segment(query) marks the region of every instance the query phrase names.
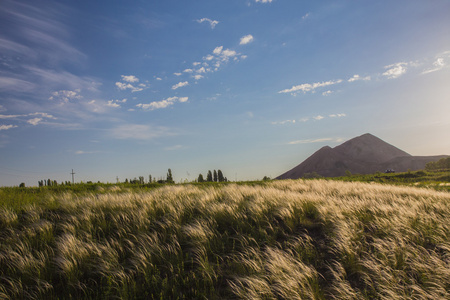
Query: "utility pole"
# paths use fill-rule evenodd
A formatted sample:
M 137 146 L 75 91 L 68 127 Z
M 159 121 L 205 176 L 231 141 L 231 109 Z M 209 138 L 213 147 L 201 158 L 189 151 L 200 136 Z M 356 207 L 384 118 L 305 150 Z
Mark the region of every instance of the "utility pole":
M 73 170 L 73 168 L 71 173 L 70 173 L 72 176 L 72 184 L 74 184 L 74 174 L 75 174 Z

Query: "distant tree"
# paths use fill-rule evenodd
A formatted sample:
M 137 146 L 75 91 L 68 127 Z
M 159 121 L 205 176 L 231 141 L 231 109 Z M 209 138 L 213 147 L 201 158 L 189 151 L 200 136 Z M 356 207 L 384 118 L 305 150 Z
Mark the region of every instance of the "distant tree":
M 215 169 L 213 172 L 213 181 L 216 182 L 218 181 L 218 177 L 217 172 Z
M 267 176 L 264 176 L 263 179 L 263 181 L 267 181 L 271 180 L 271 178 Z
M 38 185 L 39 187 L 43 187 L 44 185 L 43 180 L 39 180 L 41 181 L 38 181 Z
M 22 188 L 24 188 L 25 187 L 25 183 L 21 182 L 23 183 L 20 183 L 19 187 Z
M 425 165 L 425 169 L 428 171 L 446 171 L 450 169 L 450 157 L 446 158 L 443 158 L 435 162 L 429 162 Z
M 225 181 L 225 179 L 221 170 L 219 169 L 217 173 L 218 177 L 218 181 L 221 182 Z
M 153 176 L 149 175 L 149 183 L 152 183 L 152 177 Z
M 208 169 L 207 177 L 206 181 L 208 182 L 212 182 L 213 180 L 213 176 L 211 171 L 209 170 Z
M 139 184 L 143 185 L 144 183 L 144 177 L 143 176 L 139 176 Z
M 128 183 L 129 182 L 127 178 L 125 179 L 125 183 Z
M 197 181 L 200 182 L 204 182 L 204 179 L 202 174 L 199 174 Z
M 49 178 L 47 181 L 47 186 L 51 186 L 52 184 L 52 182 Z
M 167 175 L 167 180 L 165 180 L 169 183 L 173 183 L 174 181 L 172 175 L 171 169 L 169 167 Z

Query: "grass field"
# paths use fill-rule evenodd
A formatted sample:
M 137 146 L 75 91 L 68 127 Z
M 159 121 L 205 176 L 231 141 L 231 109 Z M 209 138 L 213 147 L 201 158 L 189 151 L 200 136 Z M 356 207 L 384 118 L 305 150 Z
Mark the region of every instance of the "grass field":
M 80 191 L 75 189 L 0 188 L 0 299 L 450 299 L 450 193 L 433 189 L 372 183 L 322 180 L 284 180 L 246 184 L 222 184 L 170 185 L 140 189 L 110 185 Z

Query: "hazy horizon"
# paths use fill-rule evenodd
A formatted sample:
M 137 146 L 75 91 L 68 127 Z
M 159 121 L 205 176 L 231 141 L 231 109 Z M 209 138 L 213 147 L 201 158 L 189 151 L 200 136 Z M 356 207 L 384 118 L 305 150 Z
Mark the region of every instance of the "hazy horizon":
M 249 180 L 278 176 L 298 164 L 324 145 L 333 147 L 359 135 L 370 133 L 412 155 L 435 155 L 450 154 L 450 2 L 442 0 L 356 1 L 237 0 L 195 1 L 19 1 L 3 0 L 0 9 L 0 186 L 37 185 L 38 180 L 71 181 L 70 171 L 74 168 L 76 181 L 116 182 L 141 176 L 164 177 L 170 167 L 175 181 L 196 179 L 200 173 L 220 169 L 229 180 Z

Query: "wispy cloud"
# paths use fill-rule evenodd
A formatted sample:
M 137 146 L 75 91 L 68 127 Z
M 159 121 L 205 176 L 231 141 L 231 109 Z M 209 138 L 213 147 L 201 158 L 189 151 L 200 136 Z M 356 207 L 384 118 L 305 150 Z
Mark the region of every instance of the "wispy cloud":
M 310 117 L 306 117 L 299 119 L 291 119 L 280 121 L 276 121 L 270 123 L 273 125 L 278 125 L 295 124 L 307 122 L 311 120 L 319 121 L 325 119 L 326 117 L 327 116 L 318 115 L 316 116 Z M 336 114 L 329 114 L 328 117 L 333 118 L 339 118 L 346 117 L 346 114 L 344 113 L 340 113 Z
M 161 109 L 166 108 L 173 105 L 178 102 L 183 103 L 187 102 L 189 98 L 187 97 L 178 97 L 174 96 L 176 97 L 170 97 L 166 99 L 164 99 L 160 101 L 156 101 L 146 104 L 140 103 L 135 106 L 138 107 L 144 110 L 150 110 Z
M 17 125 L 0 125 L 0 130 L 7 130 L 18 127 Z
M 361 77 L 360 75 L 356 74 L 354 75 L 352 75 L 354 76 L 350 78 L 349 77 L 348 82 L 353 82 L 362 80 L 363 81 L 369 81 L 371 80 L 371 76 Z
M 310 92 L 314 93 L 317 88 L 319 88 L 323 87 L 337 84 L 342 82 L 341 78 L 339 80 L 311 83 L 313 84 L 308 83 L 297 85 L 289 89 L 285 89 L 278 92 L 279 93 L 291 93 L 296 96 L 296 92 L 302 91 L 303 93 Z
M 249 35 L 243 36 L 240 40 L 240 45 L 243 45 L 251 43 L 254 39 L 254 38 L 250 33 Z
M 255 0 L 256 3 L 270 3 L 273 1 L 271 0 Z
M 431 67 L 428 68 L 421 73 L 423 74 L 427 74 L 441 70 L 450 64 L 450 51 L 446 51 L 438 55 L 435 59 Z
M 291 145 L 304 144 L 316 143 L 320 143 L 329 141 L 333 141 L 333 139 L 331 138 L 321 138 L 319 139 L 310 139 L 300 140 L 292 141 L 287 144 Z
M 172 90 L 175 90 L 182 87 L 189 85 L 190 84 L 186 81 L 182 82 L 180 82 L 172 86 Z
M 394 79 L 399 77 L 406 73 L 407 69 L 408 63 L 402 62 L 401 62 L 393 64 L 383 67 L 387 70 L 381 75 L 385 76 L 390 79 Z
M 162 137 L 166 136 L 175 135 L 169 128 L 161 126 L 156 126 L 137 124 L 125 124 L 112 129 L 110 132 L 110 136 L 117 139 L 124 139 L 147 140 L 151 140 Z
M 214 27 L 220 22 L 216 20 L 212 20 L 208 18 L 203 18 L 195 21 L 199 22 L 197 23 L 201 23 L 205 22 L 209 23 L 212 29 L 216 28 Z
M 337 118 L 346 117 L 346 114 L 345 113 L 342 113 L 338 114 L 330 114 L 329 117 L 333 118 Z

